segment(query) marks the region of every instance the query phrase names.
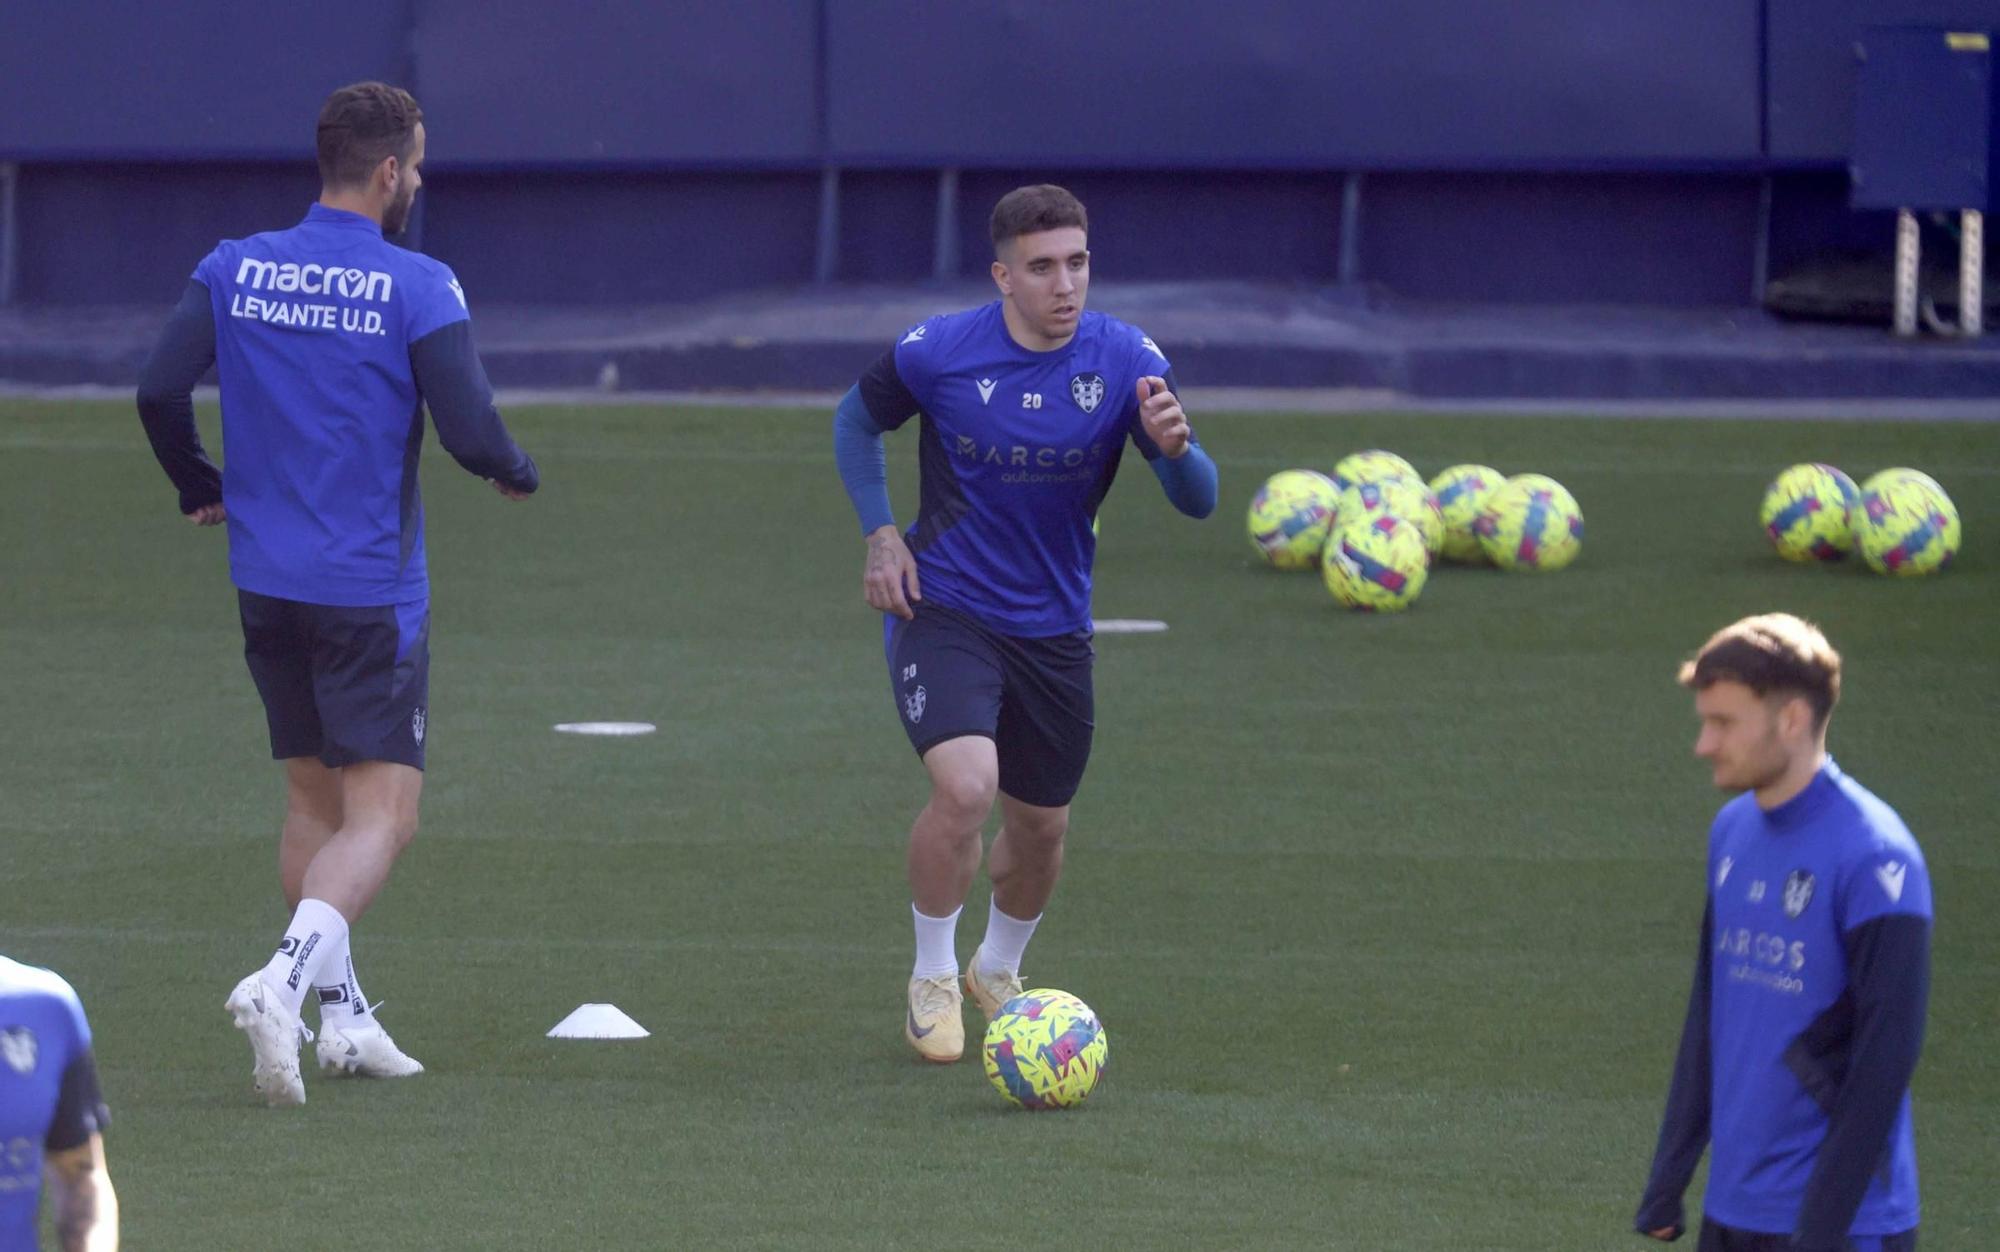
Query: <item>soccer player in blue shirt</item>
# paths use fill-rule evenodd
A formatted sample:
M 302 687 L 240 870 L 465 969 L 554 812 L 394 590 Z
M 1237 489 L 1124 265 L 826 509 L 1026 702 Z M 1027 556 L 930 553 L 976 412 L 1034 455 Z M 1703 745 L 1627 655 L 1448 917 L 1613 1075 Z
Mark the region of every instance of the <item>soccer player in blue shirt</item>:
M 427 405 L 446 451 L 513 501 L 538 487 L 538 469 L 507 433 L 473 344 L 463 290 L 447 266 L 386 241 L 403 230 L 420 184 L 426 139 L 420 108 L 406 91 L 370 81 L 336 90 L 323 105 L 316 135 L 324 191 L 297 227 L 221 243 L 201 262 L 143 372 L 137 403 L 154 450 L 195 524 L 228 523 L 230 572 L 238 593 L 246 660 L 265 707 L 274 758 L 283 762 L 289 790 L 280 846 L 281 885 L 294 915 L 274 956 L 233 988 L 225 1006 L 252 1043 L 254 1088 L 272 1106 L 304 1102 L 298 1059 L 303 1001 L 310 992 L 320 1007 L 319 1065 L 328 1072 L 395 1078 L 422 1070 L 383 1030 L 355 977 L 348 931 L 372 900 L 417 828 L 427 725 L 429 594 L 417 469 Z M 191 388 L 213 362 L 220 380 L 225 468 L 219 472 L 204 453 L 192 416 Z
M 45 1182 L 50 1193 L 59 1245 L 63 1252 L 116 1252 L 119 1232 L 118 1202 L 106 1168 L 102 1131 L 110 1120 L 100 1092 L 87 1020 L 75 991 L 57 974 L 0 956 L 0 1252 L 35 1252 L 39 1198 Z
M 1920 1218 L 1909 1087 L 1921 1047 L 1929 986 L 1932 892 L 1922 852 L 1896 812 L 1836 766 L 1826 751 L 1827 725 L 1841 688 L 1841 659 L 1816 627 L 1788 614 L 1745 618 L 1717 633 L 1680 672 L 1701 720 L 1695 753 L 1711 764 L 1716 786 L 1742 793 L 1723 806 L 1711 829 L 1706 867 L 1707 901 L 1690 999 L 1649 1182 L 1636 1215 L 1635 1229 L 1661 1241 L 1677 1240 L 1685 1226 L 1682 1198 L 1705 1146 L 1711 1153 L 1699 1246 L 1701 1252 L 1913 1252 Z
M 903 1033 L 926 1061 L 956 1062 L 965 1046 L 955 924 L 982 857 L 981 829 L 998 797 L 1003 819 L 987 860 L 993 888 L 986 936 L 966 967 L 963 986 L 989 1017 L 1021 988 L 1019 963 L 1058 878 L 1071 802 L 1085 770 L 1094 726 L 1090 600 L 1095 518 L 1129 439 L 1146 458 L 1174 506 L 1191 517 L 1207 517 L 1216 503 L 1216 468 L 1191 434 L 1165 355 L 1136 328 L 1084 308 L 1090 274 L 1085 209 L 1068 191 L 1041 184 L 1002 197 L 990 217 L 996 302 L 921 322 L 877 361 L 839 403 L 834 425 L 836 459 L 867 539 L 864 598 L 884 615 L 885 646 L 897 711 L 931 779 L 930 797 L 910 832 L 907 863 L 917 944 Z M 888 501 L 881 436 L 921 412 L 921 497 L 914 526 L 899 532 Z

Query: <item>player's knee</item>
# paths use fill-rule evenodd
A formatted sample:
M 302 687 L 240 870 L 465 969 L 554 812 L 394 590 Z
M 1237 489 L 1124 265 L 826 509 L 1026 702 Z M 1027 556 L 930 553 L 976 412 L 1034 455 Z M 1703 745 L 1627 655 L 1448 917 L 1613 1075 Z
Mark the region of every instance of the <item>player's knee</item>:
M 1009 820 L 1010 827 L 1018 828 L 1023 838 L 1030 842 L 1047 847 L 1060 846 L 1066 834 L 1068 822 L 1068 813 L 1066 809 L 1021 815 Z
M 389 825 L 389 834 L 394 852 L 400 854 L 413 842 L 418 832 L 419 822 L 416 811 L 411 811 L 405 814 L 398 814 Z
M 975 770 L 965 770 L 933 779 L 932 805 L 942 815 L 957 821 L 975 824 L 983 821 L 991 810 L 997 793 L 997 780 Z

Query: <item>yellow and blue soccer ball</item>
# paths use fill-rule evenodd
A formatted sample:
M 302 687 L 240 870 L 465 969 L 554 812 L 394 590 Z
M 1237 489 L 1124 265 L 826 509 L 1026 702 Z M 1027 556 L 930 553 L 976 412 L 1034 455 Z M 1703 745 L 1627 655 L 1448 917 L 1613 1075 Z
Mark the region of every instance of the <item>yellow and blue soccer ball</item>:
M 1329 478 L 1311 470 L 1287 470 L 1270 477 L 1251 500 L 1247 520 L 1247 533 L 1261 559 L 1277 569 L 1306 570 L 1316 566 L 1322 547 L 1329 532 L 1339 493 Z
M 984 1070 L 990 1082 L 1010 1103 L 1031 1110 L 1067 1109 L 1082 1103 L 1098 1085 L 1108 1060 L 1108 1037 L 1095 1012 L 1077 997 L 1057 989 L 1028 990 L 1006 1001 L 988 1024 L 983 1046 Z
M 1393 515 L 1385 514 L 1338 526 L 1326 545 L 1322 560 L 1322 574 L 1328 590 L 1342 606 L 1359 611 L 1392 612 L 1407 609 L 1420 594 L 1427 580 L 1431 555 L 1417 526 Z
M 1961 523 L 1955 506 L 1936 482 L 1914 470 L 1892 469 L 1873 476 L 1862 486 L 1860 500 L 1854 510 L 1853 525 L 1856 544 L 1869 567 L 1879 573 L 1906 576 L 1928 574 L 1948 567 L 1962 543 Z
M 1428 485 L 1439 510 L 1443 528 L 1439 552 L 1448 560 L 1473 564 L 1483 561 L 1485 556 L 1473 526 L 1490 493 L 1506 481 L 1506 476 L 1488 466 L 1477 464 L 1461 464 L 1448 468 L 1432 479 Z
M 1559 570 L 1572 563 L 1580 551 L 1584 530 L 1582 512 L 1570 492 L 1554 479 L 1537 473 L 1513 476 L 1492 492 L 1474 525 L 1485 556 L 1501 569 L 1546 572 Z
M 1351 524 L 1357 525 L 1384 515 L 1394 516 L 1415 526 L 1423 539 L 1428 553 L 1434 555 L 1439 551 L 1445 527 L 1437 501 L 1422 480 L 1410 476 L 1394 475 L 1377 479 L 1354 482 L 1341 492 L 1335 506 L 1333 530 L 1337 531 Z
M 1766 489 L 1760 511 L 1760 521 L 1779 555 L 1790 562 L 1835 561 L 1843 559 L 1855 547 L 1850 515 L 1861 494 L 1850 476 L 1829 464 L 1803 463 L 1784 469 Z
M 1411 463 L 1396 453 L 1379 449 L 1370 449 L 1352 453 L 1341 459 L 1335 466 L 1333 479 L 1339 489 L 1344 490 L 1358 482 L 1376 481 L 1383 478 L 1398 476 L 1421 479 Z

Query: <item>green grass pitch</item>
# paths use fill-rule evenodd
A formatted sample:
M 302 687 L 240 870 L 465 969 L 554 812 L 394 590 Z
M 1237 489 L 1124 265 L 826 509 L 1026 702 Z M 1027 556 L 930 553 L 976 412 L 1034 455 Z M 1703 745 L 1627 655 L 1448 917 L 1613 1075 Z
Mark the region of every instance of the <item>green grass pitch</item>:
M 185 525 L 127 404 L 0 403 L 0 453 L 8 484 L 0 622 L 6 713 L 0 725 L 1 952 L 61 969 L 85 996 L 116 1121 L 108 1145 L 130 1247 L 1015 1249 L 1054 1241 L 1107 1248 L 1594 1249 L 1643 1246 L 1627 1231 L 1651 1150 L 1692 964 L 1711 791 L 1673 668 L 1715 628 L 1747 612 L 1785 608 L 1820 620 L 1850 667 L 1831 742 L 1844 766 L 1901 810 L 1927 849 L 1940 908 L 1929 1042 L 1915 1089 L 1928 1248 L 1987 1247 L 2000 1212 L 1992 1182 L 2000 1107 L 2000 867 L 1995 718 L 2000 694 L 2000 425 L 1195 414 L 1222 472 L 1222 507 L 1202 525 L 1176 516 L 1134 457 L 1104 508 L 1096 612 L 1169 621 L 1168 634 L 1098 639 L 1099 744 L 1075 812 L 1065 879 L 1028 956 L 1028 982 L 1072 989 L 1102 1013 L 1112 1045 L 1105 1085 L 1074 1115 L 1008 1112 L 972 1062 L 937 1070 L 911 1059 L 898 1033 L 910 945 L 901 848 L 924 785 L 895 720 L 876 623 L 858 595 L 862 546 L 832 464 L 826 413 L 629 407 L 517 409 L 509 419 L 544 468 L 544 493 L 515 506 L 426 450 L 434 613 L 430 762 L 423 833 L 355 937 L 362 982 L 428 1075 L 399 1085 L 308 1081 L 308 1107 L 276 1113 L 251 1103 L 247 1052 L 220 1003 L 281 932 L 274 852 L 282 789 L 241 652 L 221 533 Z M 1552 474 L 1576 493 L 1589 528 L 1578 564 L 1547 578 L 1441 568 L 1411 613 L 1388 619 L 1341 614 L 1314 578 L 1256 569 L 1241 525 L 1246 499 L 1268 473 L 1370 446 L 1394 447 L 1428 473 L 1462 459 Z M 1927 468 L 1955 494 L 1969 546 L 1943 577 L 1909 582 L 1778 562 L 1755 526 L 1760 490 L 1779 467 L 1803 459 Z M 613 1000 L 655 1033 L 630 1045 L 549 1041 L 543 1032 L 581 1001 Z M 555 736 L 553 722 L 649 719 L 660 733 L 626 741 Z M 914 437 L 892 439 L 892 491 L 906 519 L 914 502 Z M 975 887 L 959 945 L 977 942 L 986 896 Z

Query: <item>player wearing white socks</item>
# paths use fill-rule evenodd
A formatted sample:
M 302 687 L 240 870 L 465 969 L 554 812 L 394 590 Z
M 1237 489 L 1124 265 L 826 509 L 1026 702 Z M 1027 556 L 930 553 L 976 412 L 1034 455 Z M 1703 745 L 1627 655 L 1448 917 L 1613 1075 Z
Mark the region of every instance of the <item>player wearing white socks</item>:
M 390 1078 L 422 1071 L 380 1028 L 354 977 L 348 935 L 416 831 L 427 725 L 429 590 L 417 467 L 426 409 L 447 452 L 510 500 L 524 500 L 539 484 L 538 468 L 508 434 L 473 346 L 464 289 L 445 265 L 386 240 L 407 225 L 427 143 L 420 108 L 407 91 L 371 81 L 335 90 L 321 109 L 316 134 L 323 193 L 297 227 L 222 242 L 200 262 L 142 372 L 137 405 L 156 456 L 179 492 L 181 514 L 200 527 L 228 523 L 230 576 L 237 589 L 246 660 L 266 710 L 273 758 L 284 763 L 289 795 L 281 845 L 281 879 L 293 916 L 275 956 L 231 991 L 225 1007 L 253 1044 L 255 1089 L 271 1105 L 302 1104 L 300 1011 L 308 992 L 321 1004 L 320 1066 L 338 1072 Z M 220 381 L 227 476 L 206 456 L 193 417 L 191 389 L 212 365 Z M 307 308 L 273 301 L 272 292 L 309 289 L 325 318 L 259 316 L 242 310 Z

